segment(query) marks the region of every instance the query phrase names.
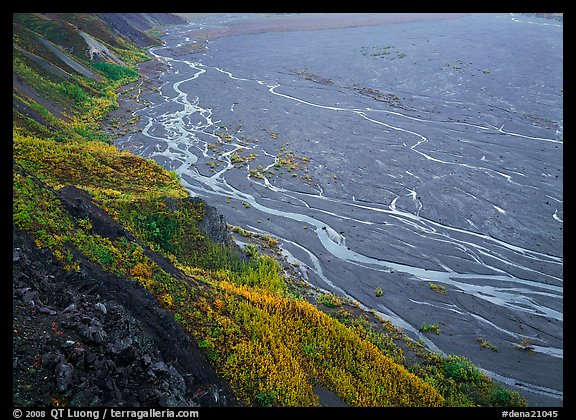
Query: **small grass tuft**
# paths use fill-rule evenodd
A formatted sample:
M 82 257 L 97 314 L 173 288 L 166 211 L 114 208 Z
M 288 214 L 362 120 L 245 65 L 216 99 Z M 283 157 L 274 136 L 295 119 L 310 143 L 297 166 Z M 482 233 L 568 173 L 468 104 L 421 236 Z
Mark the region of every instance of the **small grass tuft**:
M 430 324 L 424 323 L 419 329 L 419 331 L 424 333 L 431 332 L 436 333 L 434 334 L 440 335 L 440 327 L 436 324 Z
M 481 337 L 477 337 L 477 341 L 480 345 L 480 346 L 484 348 L 488 348 L 493 351 L 498 353 L 499 349 L 497 346 L 493 345 L 490 343 L 485 339 Z
M 448 293 L 445 287 L 445 286 L 434 283 L 429 283 L 429 288 L 435 292 L 442 295 L 447 295 Z

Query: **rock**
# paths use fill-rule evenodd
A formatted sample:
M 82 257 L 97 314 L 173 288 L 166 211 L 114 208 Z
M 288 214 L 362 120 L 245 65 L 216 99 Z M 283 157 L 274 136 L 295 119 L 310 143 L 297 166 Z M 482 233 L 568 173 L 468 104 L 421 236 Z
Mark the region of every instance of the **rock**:
M 155 374 L 158 375 L 167 374 L 168 370 L 166 365 L 163 361 L 159 361 L 150 366 L 151 371 Z
M 22 254 L 21 253 L 21 249 L 19 248 L 14 248 L 13 251 L 13 263 L 18 262 L 20 259 Z
M 46 369 L 53 369 L 56 365 L 64 360 L 64 355 L 57 350 L 53 350 L 51 351 L 43 354 L 42 357 L 42 367 Z
M 64 312 L 75 312 L 77 311 L 77 307 L 75 303 L 71 304 L 64 309 Z
M 99 302 L 94 305 L 96 309 L 100 310 L 103 314 L 105 314 L 107 313 L 107 309 L 105 305 L 102 303 Z
M 91 367 L 96 363 L 97 357 L 93 352 L 85 352 L 84 359 L 86 366 Z
M 142 364 L 144 367 L 148 367 L 151 363 L 151 356 L 149 354 L 145 354 L 142 358 Z
M 81 347 L 74 347 L 68 356 L 68 361 L 72 363 L 73 363 L 74 366 L 76 370 L 81 372 L 86 370 L 85 357 L 84 359 L 85 349 Z
M 116 355 L 119 354 L 129 348 L 132 344 L 132 339 L 129 337 L 125 337 L 125 338 L 118 340 L 112 345 L 111 344 L 110 349 L 111 353 Z
M 83 318 L 81 323 L 78 323 L 79 328 L 78 330 L 80 334 L 86 341 L 99 344 L 104 342 L 107 334 L 104 330 L 102 325 L 97 319 L 93 318 Z M 89 321 L 89 325 L 85 325 L 88 323 Z
M 133 341 L 129 336 L 124 338 L 116 341 L 113 345 L 109 346 L 112 354 L 116 356 L 115 359 L 116 363 L 121 366 L 125 366 L 129 365 L 135 361 L 137 357 L 137 350 L 133 345 Z
M 57 389 L 61 392 L 65 392 L 71 387 L 72 383 L 74 370 L 73 366 L 69 363 L 64 363 L 60 362 L 56 367 L 56 381 Z
M 40 300 L 38 291 L 33 290 L 29 287 L 24 287 L 26 288 L 21 288 L 16 290 L 17 295 L 20 297 L 23 302 L 33 307 L 37 305 L 42 305 Z
M 38 311 L 43 314 L 54 315 L 58 312 L 46 307 L 40 307 Z
M 37 290 L 29 290 L 22 296 L 22 300 L 29 305 L 32 306 L 42 305 L 42 301 L 40 301 L 40 295 L 39 295 Z

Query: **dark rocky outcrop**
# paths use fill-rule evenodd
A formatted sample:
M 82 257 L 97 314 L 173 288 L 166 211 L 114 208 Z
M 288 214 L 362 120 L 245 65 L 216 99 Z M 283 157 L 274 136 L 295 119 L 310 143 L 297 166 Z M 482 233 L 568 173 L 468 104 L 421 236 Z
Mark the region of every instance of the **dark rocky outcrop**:
M 235 245 L 228 229 L 227 224 L 223 215 L 219 213 L 216 207 L 205 204 L 204 208 L 205 210 L 204 218 L 200 221 L 199 226 L 200 230 L 210 239 L 215 242 L 230 246 Z
M 223 406 L 236 405 L 227 386 L 220 378 L 193 341 L 181 328 L 170 314 L 161 308 L 153 296 L 136 283 L 103 271 L 100 267 L 85 260 L 81 261 L 82 271 L 64 271 L 48 250 L 38 249 L 29 234 L 13 226 L 13 403 L 17 406 L 46 406 L 61 403 L 71 406 L 113 406 L 117 407 L 162 406 Z

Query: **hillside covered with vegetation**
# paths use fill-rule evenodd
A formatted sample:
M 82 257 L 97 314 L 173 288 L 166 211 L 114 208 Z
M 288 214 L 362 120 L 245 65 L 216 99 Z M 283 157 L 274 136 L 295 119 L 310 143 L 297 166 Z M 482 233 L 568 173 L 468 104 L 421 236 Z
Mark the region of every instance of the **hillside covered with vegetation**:
M 139 79 L 137 64 L 149 59 L 144 48 L 159 43 L 151 36 L 161 25 L 184 23 L 170 14 L 13 14 L 13 357 L 14 361 L 13 402 L 16 406 L 189 405 L 292 406 L 325 406 L 324 395 L 334 395 L 345 406 L 525 406 L 521 396 L 493 382 L 462 356 L 443 357 L 426 351 L 422 343 L 412 341 L 387 322 L 327 294 L 316 297 L 305 292 L 261 246 L 239 250 L 231 240 L 216 241 L 214 229 L 224 231 L 228 228 L 204 201 L 190 197 L 175 173 L 164 169 L 153 161 L 119 151 L 103 128 L 108 114 L 118 106 L 116 90 Z M 259 238 L 270 247 L 278 246 L 271 238 Z M 207 218 L 213 218 L 210 230 L 203 227 Z

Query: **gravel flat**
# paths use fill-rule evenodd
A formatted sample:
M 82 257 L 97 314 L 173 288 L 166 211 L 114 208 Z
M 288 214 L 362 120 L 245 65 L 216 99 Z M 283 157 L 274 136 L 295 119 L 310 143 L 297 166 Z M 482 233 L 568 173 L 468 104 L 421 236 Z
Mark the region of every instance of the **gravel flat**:
M 434 351 L 464 355 L 494 378 L 516 388 L 532 406 L 562 406 L 563 394 L 563 26 L 556 20 L 511 14 L 421 15 L 319 15 L 285 16 L 220 14 L 202 16 L 189 25 L 169 27 L 164 44 L 149 51 L 166 69 L 159 75 L 161 88 L 138 99 L 149 104 L 138 109 L 140 131 L 118 138 L 117 146 L 157 161 L 180 174 L 189 191 L 217 207 L 229 223 L 276 237 L 309 283 L 356 301 L 395 323 L 412 337 L 423 339 Z M 439 325 L 440 335 L 418 331 L 423 324 Z M 488 342 L 496 351 L 480 345 Z M 375 288 L 385 291 L 376 297 Z

